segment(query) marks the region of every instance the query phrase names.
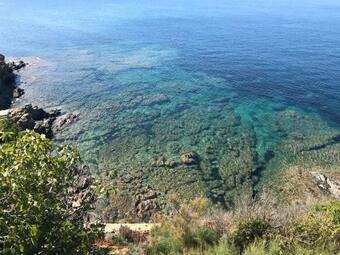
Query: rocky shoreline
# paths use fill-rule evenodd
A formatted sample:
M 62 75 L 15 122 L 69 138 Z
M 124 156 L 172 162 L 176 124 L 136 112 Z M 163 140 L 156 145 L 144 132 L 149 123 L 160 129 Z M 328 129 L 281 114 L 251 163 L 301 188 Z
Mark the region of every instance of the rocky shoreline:
M 77 119 L 78 114 L 74 113 L 61 114 L 61 109 L 56 109 L 49 111 L 49 112 L 41 108 L 29 104 L 24 106 L 25 107 L 9 109 L 14 99 L 20 98 L 24 94 L 24 90 L 18 87 L 16 81 L 18 76 L 17 72 L 28 65 L 28 64 L 21 60 L 14 62 L 14 61 L 6 63 L 6 59 L 4 55 L 0 54 L 0 110 L 8 110 L 8 119 L 15 123 L 19 129 L 24 130 L 28 129 L 47 136 L 48 138 L 52 138 L 53 136 L 61 133 L 62 129 L 69 125 Z

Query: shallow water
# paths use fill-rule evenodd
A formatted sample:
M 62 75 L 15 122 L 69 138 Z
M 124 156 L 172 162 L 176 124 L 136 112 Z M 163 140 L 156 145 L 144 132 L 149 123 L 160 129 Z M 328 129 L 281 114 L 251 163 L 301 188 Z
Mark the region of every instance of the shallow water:
M 81 119 L 66 130 L 58 140 L 77 143 L 85 162 L 99 173 L 106 169 L 116 169 L 132 194 L 136 189 L 147 188 L 166 194 L 177 192 L 182 196 L 189 197 L 202 193 L 225 205 L 233 204 L 234 197 L 241 193 L 254 194 L 273 173 L 293 164 L 301 165 L 309 169 L 338 169 L 340 163 L 339 142 L 340 126 L 340 5 L 334 1 L 294 1 L 260 1 L 255 4 L 250 1 L 216 1 L 213 5 L 207 1 L 136 1 L 65 1 L 16 1 L 2 0 L 0 4 L 0 49 L 3 54 L 13 57 L 26 57 L 31 65 L 21 73 L 22 86 L 27 94 L 16 105 L 30 103 L 49 108 L 58 107 L 66 111 L 78 111 Z M 180 154 L 193 150 L 199 157 L 198 165 L 186 166 L 180 163 Z M 178 164 L 173 168 L 153 165 L 163 160 L 173 160 Z

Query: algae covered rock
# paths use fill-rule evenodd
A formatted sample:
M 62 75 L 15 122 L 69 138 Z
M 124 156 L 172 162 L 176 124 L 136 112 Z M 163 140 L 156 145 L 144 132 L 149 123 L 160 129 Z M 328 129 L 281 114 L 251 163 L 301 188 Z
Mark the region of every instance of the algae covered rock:
M 180 158 L 182 163 L 188 165 L 193 164 L 197 164 L 199 160 L 199 159 L 198 155 L 194 152 L 186 152 L 182 154 L 181 154 Z

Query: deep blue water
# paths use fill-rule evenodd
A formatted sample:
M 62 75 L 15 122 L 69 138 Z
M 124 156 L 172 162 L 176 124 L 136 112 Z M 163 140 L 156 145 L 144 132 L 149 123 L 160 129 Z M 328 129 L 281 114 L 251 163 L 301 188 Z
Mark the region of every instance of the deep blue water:
M 100 168 L 116 167 L 125 173 L 127 169 L 150 165 L 152 160 L 162 157 L 178 160 L 182 151 L 195 150 L 206 164 L 200 167 L 203 177 L 214 176 L 223 180 L 230 169 L 253 168 L 259 165 L 268 171 L 278 169 L 288 162 L 311 165 L 305 157 L 305 153 L 300 157 L 288 147 L 287 143 L 293 143 L 303 151 L 327 143 L 339 134 L 340 114 L 340 2 L 334 1 L 176 1 L 112 1 L 108 0 L 92 1 L 42 1 L 0 0 L 0 52 L 12 58 L 25 57 L 31 64 L 21 75 L 22 86 L 26 91 L 25 96 L 15 104 L 33 103 L 45 107 L 60 107 L 66 111 L 78 111 L 82 115 L 78 122 L 66 130 L 61 140 L 77 142 L 86 162 Z M 337 165 L 339 159 L 338 148 L 337 144 L 315 156 L 327 166 Z M 234 141 L 241 154 L 231 159 L 226 149 Z M 305 137 L 303 142 L 289 139 L 297 134 Z M 223 161 L 237 161 L 240 157 L 243 164 L 229 165 Z M 156 97 L 168 97 L 163 102 L 154 102 Z M 215 151 L 213 157 L 205 151 L 208 147 Z M 300 121 L 285 118 L 297 114 Z M 150 185 L 158 178 L 150 177 Z
M 64 57 L 65 66 L 72 53 L 65 55 L 65 51 L 80 50 L 90 51 L 95 57 L 106 54 L 105 50 L 113 50 L 126 51 L 149 47 L 176 52 L 173 65 L 189 72 L 203 72 L 226 80 L 227 84 L 242 93 L 278 99 L 293 105 L 316 111 L 322 115 L 340 122 L 340 91 L 339 87 L 340 73 L 340 4 L 335 1 L 255 1 L 217 1 L 213 3 L 206 1 L 138 1 L 57 1 L 11 1 L 1 0 L 0 5 L 0 50 L 11 57 L 38 56 L 52 62 Z M 108 56 L 107 61 L 115 61 Z

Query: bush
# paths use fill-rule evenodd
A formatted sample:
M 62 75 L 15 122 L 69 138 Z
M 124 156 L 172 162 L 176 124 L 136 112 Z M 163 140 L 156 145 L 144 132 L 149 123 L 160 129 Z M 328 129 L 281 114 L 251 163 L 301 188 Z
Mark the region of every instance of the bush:
M 338 222 L 339 212 L 333 202 L 328 204 L 322 204 L 317 206 L 315 211 L 310 212 L 306 214 L 303 218 L 295 221 L 290 225 L 288 232 L 288 236 L 291 241 L 298 244 L 303 247 L 310 249 L 320 248 L 321 247 L 325 250 L 340 250 L 340 225 Z
M 84 227 L 82 218 L 91 205 L 93 199 L 82 201 L 75 209 L 72 205 L 72 198 L 75 183 L 74 179 L 79 170 L 79 155 L 73 148 L 56 145 L 42 135 L 31 132 L 22 132 L 17 137 L 15 132 L 6 133 L 2 129 L 1 138 L 5 143 L 0 144 L 0 248 L 1 254 L 52 254 L 95 254 L 99 252 L 94 245 L 95 240 L 103 235 L 101 231 L 97 226 Z M 88 195 L 93 198 L 94 194 L 89 185 Z
M 157 255 L 180 254 L 183 249 L 183 242 L 170 221 L 163 221 L 160 226 L 155 226 L 151 231 L 149 238 L 149 244 L 146 250 L 146 254 L 151 255 Z
M 271 227 L 269 223 L 265 220 L 260 218 L 253 218 L 255 219 L 250 219 L 244 220 L 239 222 L 237 226 L 236 231 L 234 231 L 231 238 L 236 248 L 237 248 L 242 252 L 247 246 L 251 244 L 256 240 L 262 238 L 267 234 L 268 234 Z

